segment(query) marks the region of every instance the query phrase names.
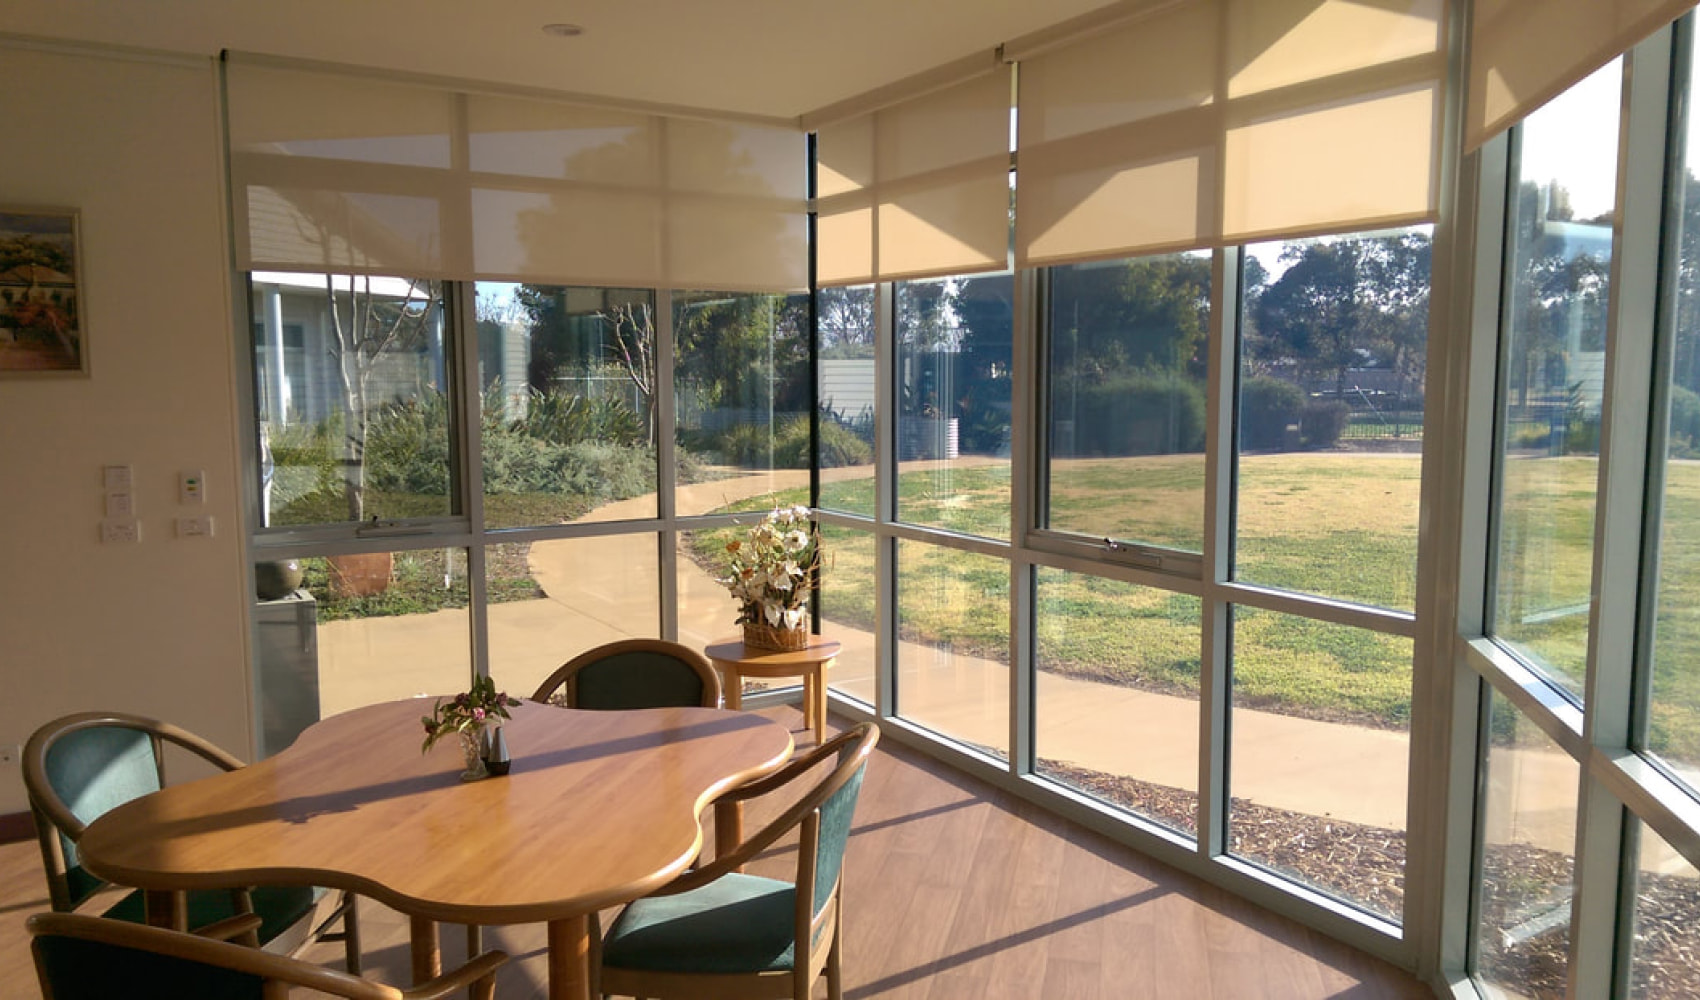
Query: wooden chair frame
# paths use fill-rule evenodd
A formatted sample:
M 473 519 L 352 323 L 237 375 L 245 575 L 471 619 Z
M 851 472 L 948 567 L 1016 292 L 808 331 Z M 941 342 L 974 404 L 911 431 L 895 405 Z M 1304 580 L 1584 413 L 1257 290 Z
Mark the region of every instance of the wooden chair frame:
M 286 1000 L 292 987 L 301 987 L 350 1000 L 438 1000 L 466 988 L 472 1000 L 494 1000 L 495 970 L 509 958 L 501 950 L 483 953 L 455 970 L 404 990 L 295 959 L 198 935 L 78 914 L 44 913 L 31 916 L 25 924 L 33 937 L 32 946 L 44 996 L 49 1000 L 54 996 L 37 940 L 44 936 L 66 937 L 146 951 L 257 976 L 263 980 L 263 996 L 269 1000 Z M 260 920 L 247 914 L 220 924 L 245 925 L 250 935 Z
M 58 913 L 77 912 L 80 903 L 71 899 L 67 859 L 60 838 L 60 832 L 74 844 L 80 841 L 87 825 L 76 817 L 54 789 L 47 770 L 47 756 L 52 746 L 64 737 L 80 731 L 103 728 L 124 728 L 144 733 L 149 739 L 159 786 L 166 787 L 165 743 L 173 744 L 228 772 L 245 766 L 242 761 L 206 739 L 173 724 L 145 717 L 113 712 L 88 712 L 65 716 L 38 727 L 25 744 L 22 762 L 23 778 L 47 878 L 51 907 Z M 308 914 L 313 923 L 304 938 L 285 953 L 293 957 L 319 941 L 344 942 L 347 970 L 357 976 L 361 969 L 359 932 L 353 893 L 342 891 L 325 915 Z M 252 914 L 253 906 L 249 889 L 233 889 L 233 902 L 238 914 Z M 258 938 L 250 929 L 247 944 L 258 947 Z M 340 918 L 344 929 L 338 933 L 329 929 Z M 179 893 L 178 912 L 184 912 L 183 894 Z
M 814 980 L 825 970 L 830 1000 L 842 1000 L 841 869 L 817 918 L 814 886 L 820 830 L 819 808 L 863 767 L 877 742 L 880 730 L 871 721 L 851 728 L 795 759 L 778 772 L 726 793 L 720 801 L 741 801 L 771 793 L 835 757 L 848 745 L 855 744 L 851 755 L 780 815 L 728 853 L 675 879 L 652 895 L 668 895 L 699 888 L 749 862 L 794 827 L 800 827 L 796 891 L 794 968 L 788 973 L 737 975 L 667 973 L 602 966 L 598 971 L 600 992 L 638 997 L 685 997 L 715 1000 L 758 998 L 808 1000 Z
M 636 652 L 660 653 L 676 659 L 692 668 L 702 680 L 702 707 L 717 708 L 722 706 L 722 684 L 720 674 L 703 653 L 682 644 L 668 640 L 647 638 L 636 638 L 616 641 L 598 646 L 577 655 L 550 674 L 538 687 L 532 697 L 533 701 L 548 702 L 560 694 L 567 708 L 578 708 L 576 675 L 584 668 L 612 656 Z

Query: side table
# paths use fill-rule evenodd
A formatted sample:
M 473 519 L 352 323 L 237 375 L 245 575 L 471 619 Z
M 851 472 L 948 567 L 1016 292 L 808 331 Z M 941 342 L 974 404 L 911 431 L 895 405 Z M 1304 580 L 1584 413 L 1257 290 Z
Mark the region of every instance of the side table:
M 808 647 L 800 650 L 775 650 L 745 645 L 740 636 L 727 638 L 708 645 L 704 652 L 723 676 L 725 704 L 728 709 L 740 709 L 742 680 L 746 677 L 768 678 L 802 676 L 804 684 L 804 725 L 814 731 L 817 744 L 824 742 L 827 698 L 826 674 L 841 649 L 839 641 L 818 635 L 810 635 Z

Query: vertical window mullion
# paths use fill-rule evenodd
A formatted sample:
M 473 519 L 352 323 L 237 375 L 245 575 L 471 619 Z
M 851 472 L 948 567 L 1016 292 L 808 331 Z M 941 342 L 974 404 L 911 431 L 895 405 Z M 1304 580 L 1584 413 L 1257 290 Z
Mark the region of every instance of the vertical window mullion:
M 1011 451 L 1010 680 L 1010 766 L 1013 774 L 1030 774 L 1035 767 L 1036 721 L 1036 628 L 1035 573 L 1032 563 L 1024 557 L 1027 533 L 1034 524 L 1039 493 L 1040 463 L 1043 415 L 1038 402 L 1041 394 L 1039 373 L 1039 274 L 1032 269 L 1014 273 L 1011 373 Z
M 876 583 L 876 714 L 883 719 L 896 715 L 897 693 L 896 679 L 898 644 L 897 634 L 895 541 L 887 529 L 896 515 L 897 475 L 895 429 L 896 385 L 895 287 L 890 281 L 875 285 L 875 496 L 874 511 L 876 547 L 875 561 Z
M 675 335 L 673 289 L 661 287 L 656 294 L 656 394 L 657 512 L 662 528 L 659 534 L 660 629 L 662 638 L 677 641 L 679 600 L 678 581 L 677 464 L 677 416 L 675 381 Z
M 475 289 L 471 283 L 453 283 L 449 293 L 452 308 L 444 311 L 453 349 L 455 374 L 451 379 L 451 394 L 460 432 L 451 446 L 461 499 L 461 509 L 466 516 L 472 541 L 468 547 L 467 564 L 472 665 L 474 676 L 487 676 L 490 671 L 488 615 L 487 558 L 485 542 L 482 446 L 482 379 L 479 363 Z
M 1228 707 L 1231 696 L 1231 611 L 1218 586 L 1229 581 L 1232 571 L 1234 472 L 1237 421 L 1235 404 L 1239 358 L 1240 297 L 1244 275 L 1242 252 L 1237 246 L 1218 250 L 1213 256 L 1206 404 L 1205 519 L 1202 559 L 1204 591 L 1201 643 L 1198 846 L 1208 858 L 1227 852 Z

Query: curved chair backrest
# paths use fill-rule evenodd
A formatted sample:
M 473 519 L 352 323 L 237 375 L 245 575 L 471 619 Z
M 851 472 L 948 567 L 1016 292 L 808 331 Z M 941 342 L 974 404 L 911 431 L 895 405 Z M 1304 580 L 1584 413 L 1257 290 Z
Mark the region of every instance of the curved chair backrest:
M 291 995 L 291 985 L 352 1000 L 402 1000 L 444 997 L 461 988 L 471 987 L 475 999 L 493 996 L 495 969 L 507 959 L 502 952 L 488 952 L 450 973 L 405 991 L 263 950 L 159 928 L 74 914 L 37 914 L 26 921 L 43 994 L 53 1000 L 106 1000 L 118 996 L 131 1000 L 264 1000 Z
M 571 659 L 542 682 L 533 696 L 534 701 L 548 701 L 578 709 L 611 710 L 683 706 L 720 707 L 721 687 L 718 673 L 702 653 L 675 642 L 657 639 L 627 639 L 594 648 Z
M 23 778 L 36 826 L 54 910 L 69 911 L 106 883 L 82 869 L 75 848 L 88 824 L 112 808 L 161 788 L 165 785 L 163 744 L 172 743 L 227 771 L 242 767 L 242 762 L 204 739 L 166 722 L 120 713 L 81 713 L 54 720 L 37 729 L 27 742 L 23 754 Z

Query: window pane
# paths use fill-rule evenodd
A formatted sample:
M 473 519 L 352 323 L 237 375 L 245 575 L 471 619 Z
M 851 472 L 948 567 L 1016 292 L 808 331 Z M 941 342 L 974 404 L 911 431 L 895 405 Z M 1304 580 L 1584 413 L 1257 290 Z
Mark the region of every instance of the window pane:
M 1242 581 L 1401 610 L 1414 608 L 1431 239 L 1428 226 L 1393 233 L 1261 244 L 1247 247 L 1239 388 L 1235 574 Z
M 899 540 L 897 554 L 898 621 L 897 710 L 902 716 L 936 732 L 999 757 L 1008 756 L 1009 564 L 1004 560 L 914 541 Z
M 1492 626 L 1494 636 L 1580 699 L 1585 672 L 1612 227 L 1621 68 L 1615 61 L 1529 117 L 1518 130 L 1521 151 L 1508 230 L 1500 415 L 1497 563 Z
M 1641 846 L 1636 885 L 1630 995 L 1635 1000 L 1660 1000 L 1664 998 L 1700 996 L 1700 970 L 1693 958 L 1700 949 L 1700 926 L 1696 922 L 1696 901 L 1700 901 L 1700 872 L 1646 825 L 1640 825 Z
M 465 690 L 472 676 L 465 550 L 457 548 L 368 553 L 256 563 L 257 600 L 254 616 L 263 755 L 283 750 L 305 727 L 322 718 L 368 704 L 425 694 L 450 694 Z
M 256 273 L 250 276 L 262 489 L 262 522 L 268 527 L 454 514 L 450 453 L 454 418 L 446 395 L 452 352 L 446 349 L 441 284 L 431 281 L 366 276 Z
M 678 461 L 677 513 L 682 516 L 710 513 L 745 499 L 808 485 L 809 450 L 808 316 L 806 296 L 681 292 L 673 295 Z
M 562 287 L 488 282 L 476 285 L 478 350 L 482 396 L 482 455 L 485 525 L 500 528 L 655 517 L 657 512 L 654 392 L 656 328 L 652 290 Z
M 875 516 L 874 474 L 875 392 L 875 290 L 873 286 L 821 289 L 818 294 L 817 324 L 819 332 L 819 397 L 821 405 L 821 508 Z
M 871 705 L 876 701 L 875 677 L 876 579 L 875 571 L 876 541 L 871 532 L 822 524 L 820 529 L 822 542 L 821 583 L 817 593 L 821 617 L 821 632 L 841 641 L 843 649 L 828 676 L 829 689 Z
M 1207 252 L 1077 265 L 1052 269 L 1047 323 L 1048 461 L 1047 527 L 1102 539 L 1108 537 L 1197 552 L 1202 550 L 1206 377 L 1211 261 Z
M 1700 786 L 1693 776 L 1700 771 L 1700 461 L 1700 359 L 1700 182 L 1694 171 L 1700 167 L 1700 123 L 1691 123 L 1686 139 L 1688 150 L 1684 184 L 1672 362 L 1669 374 L 1669 414 L 1658 559 L 1658 595 L 1653 652 L 1652 696 L 1646 745 L 1694 785 Z M 1690 109 L 1700 81 L 1698 74 L 1691 81 Z
M 1402 915 L 1413 645 L 1409 639 L 1236 605 L 1233 609 L 1229 851 L 1398 923 Z
M 1497 693 L 1491 707 L 1487 778 L 1481 807 L 1480 912 L 1476 915 L 1475 970 L 1479 978 L 1503 991 L 1507 999 L 1556 1000 L 1565 996 L 1573 879 L 1578 765 L 1527 718 L 1520 715 Z
M 1036 756 L 1038 773 L 1186 834 L 1196 832 L 1199 719 L 1198 705 L 1202 607 L 1198 598 L 1053 568 L 1037 570 Z
M 487 546 L 486 553 L 490 671 L 497 682 L 518 696 L 529 696 L 550 673 L 578 653 L 610 641 L 660 635 L 658 547 L 655 533 L 545 540 Z
M 1013 279 L 1008 275 L 901 283 L 896 286 L 898 409 L 896 425 L 899 472 L 897 511 L 900 520 L 965 533 L 1005 539 L 1009 538 L 1012 320 Z

